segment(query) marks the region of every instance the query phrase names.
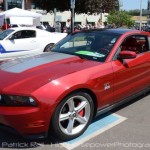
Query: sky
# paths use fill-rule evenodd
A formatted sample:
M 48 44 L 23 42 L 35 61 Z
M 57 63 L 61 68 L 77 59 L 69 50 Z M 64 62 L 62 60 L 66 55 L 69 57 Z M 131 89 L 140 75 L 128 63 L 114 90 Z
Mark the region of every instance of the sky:
M 129 10 L 140 9 L 140 4 L 141 0 L 120 0 L 122 5 L 121 9 L 124 10 Z M 142 9 L 147 9 L 147 6 L 148 0 L 142 0 Z

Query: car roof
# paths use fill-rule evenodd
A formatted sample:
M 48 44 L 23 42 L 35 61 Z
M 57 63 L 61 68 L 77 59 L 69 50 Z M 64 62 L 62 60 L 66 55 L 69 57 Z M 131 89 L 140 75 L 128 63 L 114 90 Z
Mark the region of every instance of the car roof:
M 146 32 L 138 30 L 129 29 L 123 28 L 119 28 L 111 29 L 106 28 L 102 29 L 94 29 L 86 30 L 78 31 L 82 33 L 82 32 L 86 33 L 85 32 L 89 33 L 87 32 L 99 32 L 108 33 L 112 33 L 116 34 L 121 35 L 125 33 L 136 33 L 140 34 L 144 32 L 145 34 Z
M 52 33 L 45 30 L 39 29 L 35 27 L 15 27 L 13 28 L 8 28 L 14 30 L 14 32 L 22 30 L 33 30 L 37 31 L 38 35 L 43 36 L 47 36 L 45 35 L 50 36 L 51 34 Z
M 12 29 L 16 31 L 21 30 L 40 30 L 35 27 L 12 27 L 14 28 L 10 28 L 8 29 Z

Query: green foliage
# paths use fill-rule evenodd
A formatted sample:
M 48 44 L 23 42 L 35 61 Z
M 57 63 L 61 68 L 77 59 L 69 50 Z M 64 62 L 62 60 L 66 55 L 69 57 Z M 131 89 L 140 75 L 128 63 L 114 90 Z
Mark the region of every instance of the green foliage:
M 75 8 L 75 12 L 78 13 L 88 13 L 90 14 L 104 12 L 104 11 L 107 12 L 114 10 L 119 10 L 119 0 L 76 0 L 75 5 L 76 3 Z M 62 11 L 69 10 L 70 8 L 70 0 L 33 0 L 33 2 L 40 8 L 48 10 L 46 11 L 54 10 L 55 7 L 58 10 Z
M 132 27 L 130 26 L 134 25 L 134 21 L 132 20 L 130 15 L 125 11 L 112 11 L 108 16 L 107 20 L 109 24 L 113 24 L 113 23 L 118 27 Z
M 134 10 L 129 10 L 128 13 L 129 15 L 134 16 L 140 16 L 140 10 L 138 9 Z

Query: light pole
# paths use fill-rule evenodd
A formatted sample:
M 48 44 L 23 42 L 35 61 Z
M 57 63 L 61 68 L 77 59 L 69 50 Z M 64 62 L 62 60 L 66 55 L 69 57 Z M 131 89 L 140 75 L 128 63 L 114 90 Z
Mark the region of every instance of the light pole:
M 75 5 L 75 0 L 70 0 L 71 10 L 71 32 L 74 32 L 74 28 L 75 16 L 75 11 L 74 13 Z
M 8 5 L 7 0 L 4 0 L 4 9 L 5 11 L 8 10 Z
M 140 31 L 142 27 L 142 0 L 140 0 Z
M 22 0 L 22 9 L 25 9 L 25 0 Z

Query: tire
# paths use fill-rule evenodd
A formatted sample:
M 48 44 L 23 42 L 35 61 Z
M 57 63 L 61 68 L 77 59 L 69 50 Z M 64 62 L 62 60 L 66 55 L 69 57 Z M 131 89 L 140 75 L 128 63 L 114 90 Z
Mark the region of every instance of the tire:
M 52 47 L 54 46 L 54 43 L 51 43 L 49 44 L 45 47 L 44 52 L 50 52 Z
M 62 100 L 58 106 L 57 107 L 53 115 L 51 124 L 53 135 L 58 139 L 65 141 L 73 139 L 81 135 L 87 128 L 93 119 L 94 109 L 93 101 L 91 97 L 88 93 L 82 92 L 76 92 L 72 94 L 71 94 Z

